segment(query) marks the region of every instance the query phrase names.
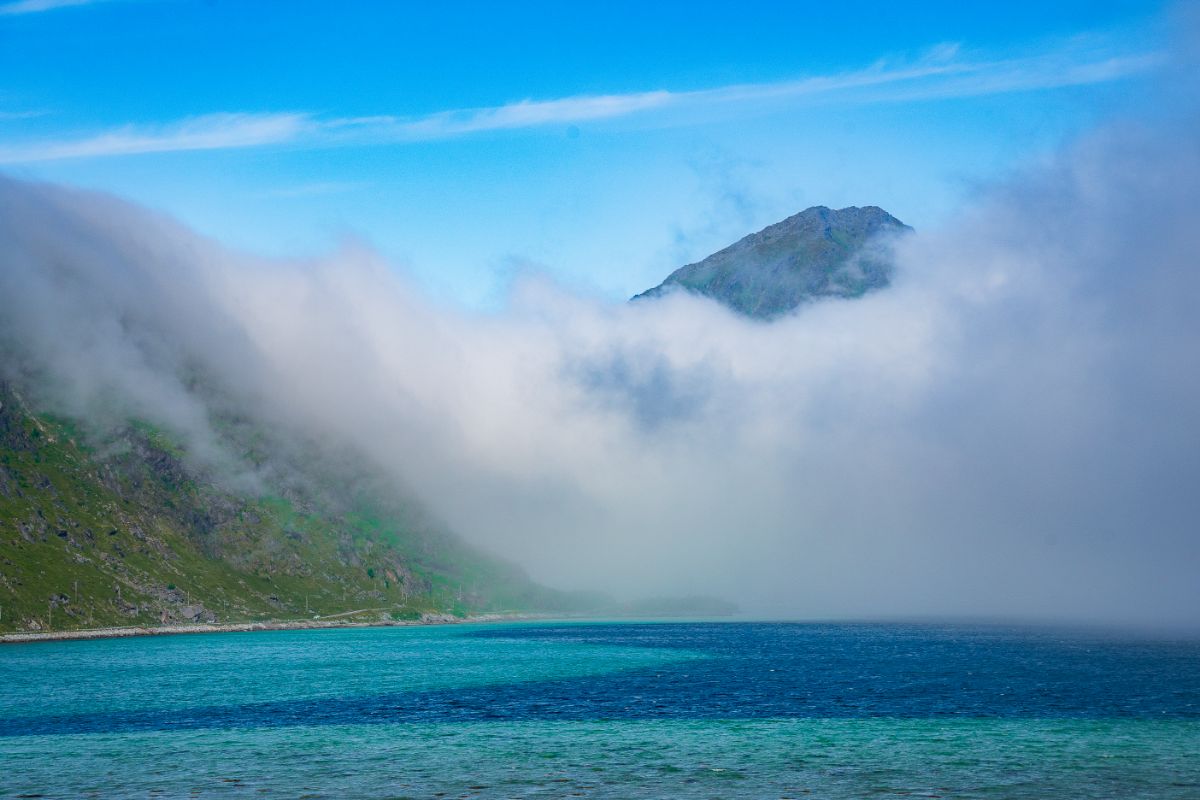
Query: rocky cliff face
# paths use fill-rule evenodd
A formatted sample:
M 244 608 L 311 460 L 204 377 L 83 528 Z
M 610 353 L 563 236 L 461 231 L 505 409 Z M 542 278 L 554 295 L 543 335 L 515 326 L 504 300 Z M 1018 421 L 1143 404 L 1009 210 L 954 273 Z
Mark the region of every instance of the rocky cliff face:
M 655 297 L 673 290 L 685 290 L 711 297 L 750 317 L 770 319 L 793 310 L 807 302 L 827 297 L 852 298 L 888 285 L 892 268 L 887 246 L 893 237 L 912 230 L 878 206 L 854 207 L 835 210 L 821 206 L 810 208 L 747 237 L 701 261 L 678 269 L 659 285 L 633 299 Z

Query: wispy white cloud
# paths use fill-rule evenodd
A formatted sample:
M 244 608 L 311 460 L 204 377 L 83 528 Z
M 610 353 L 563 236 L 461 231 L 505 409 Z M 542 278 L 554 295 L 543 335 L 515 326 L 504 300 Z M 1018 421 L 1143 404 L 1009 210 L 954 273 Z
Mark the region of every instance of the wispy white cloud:
M 16 0 L 12 2 L 0 4 L 0 16 L 7 15 L 17 15 L 37 13 L 70 7 L 96 4 L 110 0 Z
M 648 92 L 618 95 L 578 96 L 545 101 L 523 100 L 501 106 L 440 112 L 416 119 L 388 118 L 377 126 L 382 131 L 389 131 L 400 138 L 423 139 L 434 139 L 479 132 L 516 129 L 620 117 L 661 107 L 671 102 L 677 96 L 667 91 Z
M 48 112 L 41 110 L 32 110 L 10 111 L 0 110 L 0 122 L 16 120 L 30 119 L 45 116 Z
M 311 116 L 293 113 L 261 114 L 220 113 L 191 118 L 155 128 L 127 126 L 85 138 L 35 143 L 7 147 L 0 145 L 0 163 L 24 163 L 75 158 L 218 149 L 240 148 L 281 143 L 296 139 L 314 128 Z
M 8 144 L 0 143 L 0 164 L 175 151 L 241 148 L 286 143 L 322 147 L 430 141 L 488 132 L 509 131 L 683 111 L 725 114 L 753 105 L 767 107 L 816 101 L 861 104 L 915 101 L 977 96 L 1110 82 L 1154 69 L 1163 59 L 1155 53 L 1121 54 L 1069 47 L 1031 56 L 1002 60 L 968 60 L 955 43 L 945 43 L 930 49 L 923 58 L 899 64 L 882 61 L 860 70 L 777 82 L 743 84 L 680 92 L 662 90 L 621 94 L 575 96 L 548 100 L 525 99 L 497 106 L 449 110 L 413 117 L 386 115 L 328 118 L 306 113 L 219 113 L 150 128 L 132 125 L 81 138 Z
M 1003 61 L 942 73 L 936 81 L 917 82 L 892 90 L 885 96 L 867 96 L 862 101 L 881 102 L 903 102 L 980 96 L 1105 83 L 1152 70 L 1164 64 L 1164 57 L 1153 52 L 1133 55 L 1108 57 L 1082 62 L 1072 62 L 1056 58 Z
M 665 107 L 676 101 L 680 95 L 664 90 L 639 93 L 579 96 L 542 101 L 527 99 L 499 106 L 442 111 L 419 117 L 383 115 L 329 119 L 320 123 L 324 132 L 334 139 L 344 141 L 428 141 L 484 132 L 533 128 L 550 125 L 618 118 Z
M 862 70 L 774 83 L 746 84 L 674 95 L 681 102 L 709 104 L 780 101 L 822 97 L 841 102 L 863 104 L 981 96 L 1109 82 L 1149 71 L 1164 63 L 1164 57 L 1159 53 L 1115 54 L 1099 52 L 1085 54 L 1070 50 L 1002 60 L 971 61 L 959 58 L 960 48 L 957 44 L 945 43 L 931 48 L 924 57 L 911 64 L 892 64 L 882 61 Z

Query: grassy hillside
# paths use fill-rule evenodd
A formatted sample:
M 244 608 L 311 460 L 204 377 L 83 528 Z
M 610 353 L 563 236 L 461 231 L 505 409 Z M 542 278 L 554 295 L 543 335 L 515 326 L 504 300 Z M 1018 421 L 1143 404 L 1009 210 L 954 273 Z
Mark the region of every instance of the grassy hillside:
M 574 610 L 588 599 L 539 587 L 513 566 L 474 551 L 381 490 L 337 473 L 316 453 L 292 458 L 287 479 L 269 478 L 255 490 L 235 489 L 190 464 L 185 452 L 159 430 L 134 422 L 102 437 L 84 435 L 77 423 L 34 411 L 13 384 L 0 382 L 0 631 L 62 629 L 169 622 L 286 619 L 368 610 L 357 618 L 416 618 L 425 613 L 463 614 L 488 611 Z M 269 445 L 252 426 L 227 419 L 227 437 L 249 461 L 262 458 Z

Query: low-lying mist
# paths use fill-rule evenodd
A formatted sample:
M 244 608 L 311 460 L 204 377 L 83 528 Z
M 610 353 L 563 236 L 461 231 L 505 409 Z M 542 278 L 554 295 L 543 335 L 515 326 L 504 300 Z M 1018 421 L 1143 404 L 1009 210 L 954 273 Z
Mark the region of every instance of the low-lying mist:
M 894 285 L 858 300 L 814 303 L 770 325 L 738 317 L 713 302 L 685 295 L 618 305 L 577 296 L 536 277 L 516 285 L 504 314 L 472 314 L 435 306 L 407 283 L 401 271 L 361 246 L 307 261 L 266 260 L 231 251 L 165 218 L 109 196 L 0 178 L 0 334 L 9 344 L 7 369 L 36 375 L 40 403 L 101 425 L 133 415 L 172 430 L 198 462 L 255 488 L 253 471 L 222 450 L 210 428 L 212 393 L 197 390 L 198 380 L 220 383 L 226 399 L 258 418 L 352 448 L 465 537 L 526 566 L 534 577 L 562 588 L 602 588 L 626 595 L 714 593 L 737 601 L 748 613 L 799 616 L 973 615 L 1195 625 L 1200 607 L 1200 143 L 1191 126 L 1123 126 L 1092 134 L 1052 161 L 989 191 L 943 230 L 921 231 L 897 244 Z

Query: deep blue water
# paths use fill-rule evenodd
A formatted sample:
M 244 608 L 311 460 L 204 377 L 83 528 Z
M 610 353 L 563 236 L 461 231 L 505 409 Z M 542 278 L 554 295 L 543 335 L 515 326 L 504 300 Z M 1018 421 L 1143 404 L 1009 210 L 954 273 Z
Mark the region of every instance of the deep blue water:
M 736 719 L 881 717 L 1200 718 L 1200 647 L 1196 643 L 1131 641 L 1054 632 L 1007 629 L 879 625 L 717 624 L 580 624 L 495 627 L 463 632 L 462 637 L 485 644 L 499 640 L 681 651 L 688 660 L 620 670 L 609 674 L 520 680 L 433 689 L 239 703 L 227 697 L 219 704 L 190 708 L 144 709 L 16 716 L 0 720 L 0 736 L 302 725 L 382 724 L 411 722 L 648 719 Z
M 678 717 L 722 718 L 945 717 L 1200 718 L 1200 643 L 1133 640 L 1066 632 L 993 627 L 749 623 L 741 624 L 567 625 L 473 631 L 473 638 L 538 639 L 561 642 L 674 649 L 702 653 L 705 658 L 667 670 L 652 666 L 594 679 L 545 683 L 532 687 L 492 685 L 472 696 L 475 707 L 515 717 L 619 718 Z
M 785 796 L 816 792 L 832 797 L 924 791 L 945 796 L 1018 797 L 1077 791 L 1074 796 L 1200 797 L 1200 642 L 998 627 L 760 623 L 563 623 L 279 632 L 19 645 L 0 650 L 0 794 L 131 796 L 220 793 L 252 785 L 266 792 L 340 796 L 427 796 L 438 791 L 473 796 L 551 796 L 568 784 L 586 796 Z

